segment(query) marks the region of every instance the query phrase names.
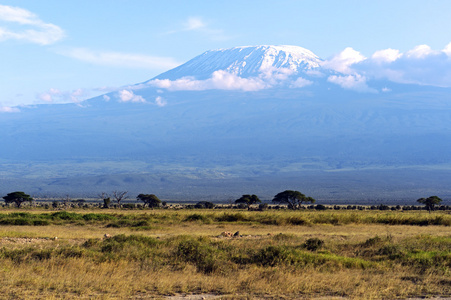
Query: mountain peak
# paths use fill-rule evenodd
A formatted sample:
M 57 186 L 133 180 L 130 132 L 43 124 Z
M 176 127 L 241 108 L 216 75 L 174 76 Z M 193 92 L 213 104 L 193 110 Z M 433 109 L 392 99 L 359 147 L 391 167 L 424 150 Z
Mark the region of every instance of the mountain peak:
M 246 46 L 224 49 L 220 49 L 207 51 L 178 67 L 161 74 L 153 79 L 166 79 L 175 80 L 184 77 L 194 77 L 197 79 L 205 79 L 211 76 L 212 73 L 219 70 L 224 70 L 228 72 L 244 78 L 249 77 L 257 76 L 267 71 L 271 71 L 275 69 L 287 69 L 294 73 L 298 73 L 320 67 L 321 59 L 309 50 L 301 47 L 284 45 L 280 46 L 264 45 L 259 46 Z

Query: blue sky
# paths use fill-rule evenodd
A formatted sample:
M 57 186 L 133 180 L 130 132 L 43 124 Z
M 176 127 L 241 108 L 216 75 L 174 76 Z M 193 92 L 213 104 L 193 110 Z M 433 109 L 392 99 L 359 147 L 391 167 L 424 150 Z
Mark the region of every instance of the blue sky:
M 424 45 L 421 51 L 443 51 L 451 43 L 451 0 L 406 1 L 349 1 L 202 1 L 98 0 L 94 1 L 54 0 L 16 0 L 0 2 L 0 76 L 1 80 L 0 101 L 0 110 L 8 111 L 10 107 L 17 105 L 49 102 L 44 99 L 50 90 L 76 102 L 120 86 L 145 81 L 200 54 L 206 50 L 247 45 L 297 45 L 308 49 L 324 59 L 331 59 L 350 47 L 365 57 L 371 57 L 377 51 L 391 48 L 404 54 L 420 45 Z

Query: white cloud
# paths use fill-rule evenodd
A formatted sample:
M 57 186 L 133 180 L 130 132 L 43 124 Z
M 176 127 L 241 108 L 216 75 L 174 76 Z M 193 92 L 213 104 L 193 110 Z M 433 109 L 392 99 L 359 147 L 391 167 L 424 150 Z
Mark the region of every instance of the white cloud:
M 135 95 L 132 91 L 124 89 L 124 90 L 119 91 L 118 94 L 121 103 L 122 102 L 141 102 L 143 103 L 147 101 L 140 95 Z
M 402 56 L 402 55 L 399 50 L 390 48 L 388 49 L 380 50 L 375 52 L 372 56 L 371 59 L 376 62 L 383 63 L 390 63 L 395 61 Z
M 20 109 L 16 107 L 4 106 L 0 106 L 0 113 L 11 113 L 20 112 Z
M 426 45 L 419 45 L 415 47 L 411 50 L 405 53 L 408 58 L 415 58 L 420 59 L 424 58 L 433 54 L 438 54 L 438 52 L 432 50 L 430 46 Z
M 58 89 L 52 88 L 47 91 L 36 95 L 38 100 L 50 103 L 66 103 L 68 102 L 79 103 L 85 100 L 89 97 L 89 91 L 82 89 L 78 89 L 71 91 L 61 91 Z
M 0 27 L 0 41 L 12 39 L 15 40 L 22 40 L 38 44 L 45 45 L 51 44 L 56 42 L 64 37 L 64 31 L 59 27 L 53 24 L 43 22 L 38 16 L 27 10 L 17 7 L 8 6 L 4 5 L 0 5 L 0 20 L 9 23 L 15 23 L 20 25 L 18 30 L 16 26 L 12 29 L 7 27 Z
M 393 91 L 389 88 L 386 87 L 382 88 L 382 92 L 389 92 Z
M 342 87 L 342 88 L 356 91 L 361 92 L 376 92 L 376 90 L 369 88 L 366 82 L 366 77 L 358 74 L 354 74 L 352 75 L 339 76 L 335 75 L 329 76 L 327 80 L 332 83 L 336 84 Z
M 427 85 L 445 87 L 451 87 L 451 60 L 449 55 L 451 54 L 451 42 L 443 50 L 439 51 L 433 50 L 429 45 L 419 45 L 410 50 L 405 53 L 400 53 L 399 50 L 389 49 L 376 52 L 371 59 L 363 61 L 352 66 L 353 69 L 360 74 L 364 75 L 369 79 L 383 79 L 398 83 L 407 84 Z M 384 59 L 384 63 L 380 62 Z
M 105 100 L 103 101 L 108 101 L 106 102 L 110 101 L 111 97 L 110 97 L 107 95 L 103 95 L 103 97 L 101 97 Z
M 37 16 L 30 12 L 24 9 L 17 7 L 8 6 L 4 5 L 0 5 L 0 19 L 4 21 L 11 22 L 13 22 L 21 24 L 34 24 L 39 23 L 41 22 Z
M 212 74 L 211 78 L 204 80 L 197 80 L 191 77 L 185 77 L 172 81 L 167 79 L 150 81 L 149 84 L 156 87 L 174 91 L 179 90 L 190 90 L 194 91 L 215 89 L 226 90 L 231 90 L 254 91 L 264 89 L 269 87 L 269 85 L 259 78 L 242 78 L 234 74 L 229 73 L 223 70 L 218 70 Z
M 53 102 L 58 98 L 62 97 L 62 92 L 57 89 L 52 88 L 47 91 L 38 95 L 38 99 L 47 102 Z
M 181 27 L 180 25 L 179 29 L 169 31 L 163 34 L 175 34 L 189 31 L 193 32 L 197 32 L 202 34 L 206 36 L 212 40 L 219 41 L 223 41 L 231 39 L 231 37 L 225 34 L 223 30 L 219 29 L 211 28 L 208 23 L 203 20 L 202 18 L 198 17 L 189 17 L 186 21 L 182 22 Z
M 184 26 L 184 30 L 189 31 L 194 30 L 198 30 L 206 27 L 206 25 L 202 19 L 197 17 L 189 17 L 187 21 L 185 22 Z
M 451 43 L 450 43 L 442 50 L 447 56 L 451 57 Z
M 147 82 L 145 86 L 139 86 L 139 88 L 147 87 L 149 85 L 160 89 L 164 89 L 172 91 L 178 91 L 187 90 L 191 91 L 214 90 L 214 89 L 221 90 L 260 91 L 261 90 L 281 86 L 287 86 L 291 88 L 301 88 L 312 84 L 312 81 L 300 77 L 293 80 L 289 77 L 293 74 L 293 70 L 287 69 L 267 68 L 257 77 L 250 77 L 244 78 L 224 70 L 214 71 L 210 78 L 203 80 L 199 80 L 189 76 L 174 80 L 164 79 L 157 79 Z
M 155 104 L 160 107 L 162 107 L 166 106 L 167 102 L 166 101 L 163 97 L 159 96 L 157 96 L 155 100 Z
M 80 88 L 79 89 L 72 91 L 69 95 L 71 101 L 75 103 L 78 103 L 83 101 L 84 100 L 85 100 L 88 95 L 86 91 Z
M 261 78 L 266 82 L 272 85 L 276 85 L 277 84 L 281 81 L 287 80 L 290 76 L 294 74 L 294 70 L 292 70 L 288 68 L 278 68 L 271 66 L 263 68 L 260 69 L 261 74 L 260 77 Z
M 305 79 L 301 77 L 298 77 L 290 86 L 290 87 L 295 88 L 301 88 L 313 84 L 313 82 L 309 80 Z
M 211 79 L 207 80 L 207 84 L 211 85 L 214 89 L 232 90 L 255 91 L 263 89 L 268 87 L 268 85 L 258 78 L 242 78 L 236 75 L 229 73 L 225 71 L 220 70 L 214 72 Z
M 325 61 L 321 64 L 323 68 L 329 69 L 345 74 L 349 74 L 353 72 L 351 68 L 352 65 L 363 61 L 367 58 L 359 52 L 350 47 L 346 47 L 342 52 L 335 56 L 331 59 Z
M 51 94 L 49 93 L 43 93 L 39 95 L 38 98 L 43 101 L 48 102 L 53 102 L 53 98 Z
M 73 48 L 71 49 L 58 50 L 59 54 L 94 64 L 103 65 L 124 67 L 131 68 L 141 68 L 153 70 L 155 69 L 164 70 L 171 69 L 181 64 L 171 57 L 162 57 L 137 54 L 114 52 L 98 52 L 83 48 Z

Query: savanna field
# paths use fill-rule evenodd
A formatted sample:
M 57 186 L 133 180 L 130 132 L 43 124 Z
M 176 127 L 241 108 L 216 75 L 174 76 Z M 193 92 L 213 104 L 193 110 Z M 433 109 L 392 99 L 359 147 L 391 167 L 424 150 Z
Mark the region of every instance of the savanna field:
M 449 211 L 359 210 L 355 211 L 343 210 L 280 210 L 250 211 L 243 209 L 91 209 L 73 208 L 65 210 L 30 208 L 13 209 L 3 207 L 0 211 L 0 293 L 4 299 L 66 299 L 71 298 L 94 299 L 177 299 L 183 297 L 194 299 L 328 299 L 405 299 L 423 297 L 451 297 L 451 215 Z

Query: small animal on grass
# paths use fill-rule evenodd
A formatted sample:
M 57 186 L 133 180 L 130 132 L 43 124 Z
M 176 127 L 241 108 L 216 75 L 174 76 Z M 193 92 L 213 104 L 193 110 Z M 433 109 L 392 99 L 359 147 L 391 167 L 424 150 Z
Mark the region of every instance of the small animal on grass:
M 221 233 L 221 236 L 226 237 L 232 237 L 233 235 L 233 233 L 228 231 L 225 231 Z

